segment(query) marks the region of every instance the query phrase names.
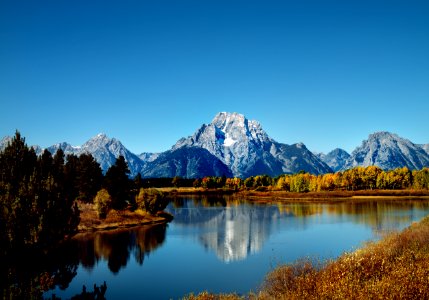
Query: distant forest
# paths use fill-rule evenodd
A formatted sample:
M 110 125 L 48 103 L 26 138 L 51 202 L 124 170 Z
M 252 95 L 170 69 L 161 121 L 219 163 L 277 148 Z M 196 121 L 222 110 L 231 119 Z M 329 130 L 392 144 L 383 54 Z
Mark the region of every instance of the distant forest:
M 114 164 L 103 174 L 100 166 L 90 154 L 74 155 L 66 155 L 60 148 L 54 155 L 46 150 L 38 157 L 34 150 L 26 145 L 24 138 L 17 131 L 14 137 L 0 154 L 0 254 L 5 254 L 18 248 L 42 248 L 53 244 L 76 232 L 79 221 L 79 210 L 75 200 L 97 204 L 100 209 L 100 217 L 108 209 L 135 209 L 141 207 L 154 212 L 165 204 L 154 203 L 152 208 L 146 203 L 142 204 L 142 200 L 149 198 L 158 199 L 162 194 L 155 191 L 147 192 L 146 188 L 175 187 L 191 187 L 207 189 L 226 189 L 234 191 L 245 190 L 277 190 L 295 192 L 312 192 L 345 190 L 349 191 L 383 189 L 429 189 L 429 168 L 411 171 L 406 168 L 384 171 L 377 166 L 357 167 L 346 171 L 320 175 L 315 175 L 303 172 L 295 174 L 286 174 L 273 178 L 266 175 L 253 176 L 245 179 L 240 178 L 210 177 L 187 179 L 178 177 L 170 178 L 142 178 L 140 174 L 129 179 L 130 170 L 123 156 L 119 156 Z

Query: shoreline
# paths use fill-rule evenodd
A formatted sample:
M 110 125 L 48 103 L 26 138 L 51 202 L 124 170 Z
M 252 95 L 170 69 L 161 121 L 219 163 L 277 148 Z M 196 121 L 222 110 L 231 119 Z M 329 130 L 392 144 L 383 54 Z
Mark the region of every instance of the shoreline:
M 159 190 L 167 194 L 169 198 L 177 196 L 218 196 L 229 195 L 233 197 L 241 198 L 260 203 L 283 202 L 287 203 L 294 202 L 321 203 L 355 201 L 365 201 L 369 200 L 380 201 L 403 200 L 409 201 L 422 200 L 429 200 L 429 191 L 423 190 L 376 190 L 354 191 L 329 191 L 317 192 L 297 193 L 282 191 L 236 191 L 228 189 L 177 188 L 160 188 Z M 113 210 L 109 211 L 105 219 L 100 219 L 93 204 L 78 202 L 81 218 L 78 228 L 77 233 L 111 230 L 122 228 L 127 228 L 144 225 L 169 223 L 174 218 L 169 213 L 162 212 L 154 216 L 138 210 L 132 212 L 128 210 L 119 211 Z
M 315 261 L 310 258 L 302 258 L 290 263 L 278 266 L 266 274 L 260 288 L 256 293 L 252 292 L 242 295 L 232 293 L 220 294 L 213 294 L 206 291 L 198 294 L 189 293 L 180 299 L 194 300 L 217 299 L 233 300 L 242 299 L 371 299 L 429 299 L 429 291 L 427 281 L 429 274 L 429 215 L 424 217 L 420 221 L 411 223 L 408 227 L 400 231 L 391 233 L 376 241 L 368 242 L 352 252 L 345 252 L 335 259 L 324 261 Z
M 78 228 L 77 234 L 80 233 L 102 231 L 106 231 L 124 228 L 128 228 L 145 225 L 154 225 L 167 223 L 172 220 L 172 216 L 166 213 L 160 213 L 155 216 L 153 216 L 138 210 L 132 212 L 128 210 L 119 211 L 113 210 L 109 211 L 105 219 L 100 219 L 95 209 L 95 205 L 93 204 L 79 202 L 78 205 L 80 212 L 80 217 L 81 219 Z

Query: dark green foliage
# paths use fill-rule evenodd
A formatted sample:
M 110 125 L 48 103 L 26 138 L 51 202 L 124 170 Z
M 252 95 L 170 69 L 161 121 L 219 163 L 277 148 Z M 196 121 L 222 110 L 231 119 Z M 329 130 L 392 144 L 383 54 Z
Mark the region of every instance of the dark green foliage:
M 142 186 L 143 188 L 144 183 L 143 179 L 140 173 L 139 173 L 134 177 L 133 181 L 134 187 L 134 189 L 138 191 Z
M 79 162 L 76 179 L 79 192 L 78 199 L 87 202 L 92 202 L 95 196 L 102 185 L 103 179 L 102 171 L 99 164 L 95 160 L 91 154 L 83 154 L 79 156 Z
M 67 192 L 65 188 L 65 179 L 64 154 L 60 149 L 53 157 L 47 150 L 38 159 L 33 149 L 28 148 L 18 131 L 15 136 L 0 155 L 0 226 L 2 234 L 0 235 L 1 243 L 1 254 L 6 254 L 15 249 L 24 249 L 51 246 L 61 240 L 67 235 L 74 233 L 79 221 L 79 212 L 72 198 L 67 197 Z
M 112 198 L 112 208 L 117 209 L 124 209 L 130 201 L 130 189 L 132 185 L 130 180 L 128 176 L 130 171 L 124 157 L 121 154 L 117 159 L 114 165 L 109 168 L 106 174 L 104 182 L 104 186 L 107 190 Z
M 79 191 L 77 179 L 77 175 L 79 166 L 79 159 L 76 155 L 72 154 L 73 155 L 68 155 L 66 159 L 67 161 L 65 165 L 64 171 L 65 183 L 65 190 L 66 196 L 70 199 L 75 199 L 79 196 Z
M 78 199 L 85 202 L 92 202 L 97 192 L 101 188 L 103 180 L 102 170 L 91 154 L 82 154 L 78 157 L 75 155 L 68 155 L 64 173 L 65 177 L 65 187 L 67 195 L 72 199 Z

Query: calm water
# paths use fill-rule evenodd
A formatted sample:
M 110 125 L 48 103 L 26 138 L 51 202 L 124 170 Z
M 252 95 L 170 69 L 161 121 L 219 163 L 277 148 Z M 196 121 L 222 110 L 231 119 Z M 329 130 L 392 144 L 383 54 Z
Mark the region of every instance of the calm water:
M 385 201 L 379 202 L 363 201 L 352 203 L 320 204 L 297 203 L 293 204 L 254 204 L 244 201 L 230 201 L 225 198 L 180 199 L 170 204 L 167 210 L 175 216 L 174 221 L 167 225 L 141 227 L 129 230 L 80 235 L 71 243 L 63 257 L 71 258 L 66 263 L 68 272 L 61 287 L 44 294 L 47 298 L 53 293 L 64 299 L 80 293 L 84 284 L 91 290 L 94 283 L 100 285 L 105 281 L 107 285 L 106 299 L 163 299 L 178 298 L 188 293 L 201 291 L 246 293 L 257 289 L 266 273 L 279 263 L 289 262 L 304 256 L 331 258 L 359 247 L 365 241 L 378 238 L 381 232 L 401 229 L 429 214 L 429 202 L 415 201 Z

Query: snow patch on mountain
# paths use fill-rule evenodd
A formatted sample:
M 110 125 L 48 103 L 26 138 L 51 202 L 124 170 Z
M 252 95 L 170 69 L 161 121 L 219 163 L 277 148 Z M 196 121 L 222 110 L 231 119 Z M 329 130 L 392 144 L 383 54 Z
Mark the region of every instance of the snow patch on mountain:
M 171 149 L 174 150 L 184 147 L 198 147 L 206 149 L 229 167 L 234 175 L 243 178 L 259 174 L 278 175 L 282 173 L 293 173 L 302 169 L 316 173 L 322 173 L 329 172 L 330 168 L 316 157 L 301 143 L 290 146 L 278 143 L 270 137 L 262 128 L 259 122 L 252 120 L 248 120 L 244 115 L 237 113 L 233 113 L 221 112 L 215 116 L 211 123 L 202 125 L 193 135 L 179 140 Z M 295 153 L 291 157 L 289 153 Z

